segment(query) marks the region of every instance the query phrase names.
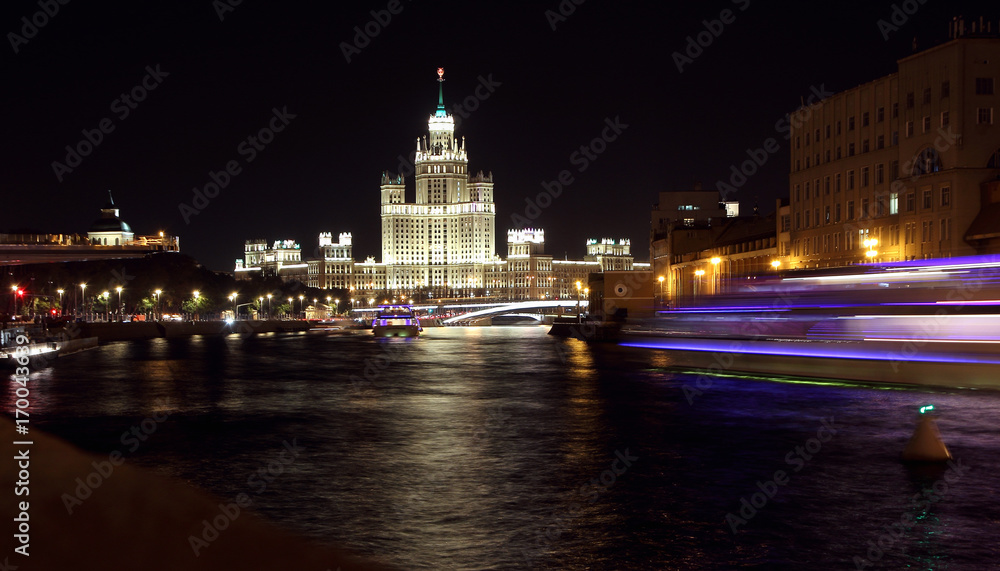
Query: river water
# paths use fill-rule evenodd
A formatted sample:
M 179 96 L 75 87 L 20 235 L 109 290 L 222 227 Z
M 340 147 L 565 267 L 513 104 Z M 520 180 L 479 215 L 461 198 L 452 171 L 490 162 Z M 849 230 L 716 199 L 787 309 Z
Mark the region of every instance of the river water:
M 541 327 L 428 328 L 420 339 L 375 340 L 370 337 L 291 334 L 170 339 L 111 344 L 61 360 L 33 375 L 33 424 L 99 455 L 122 449 L 128 462 L 200 486 L 225 499 L 248 492 L 259 515 L 288 530 L 370 555 L 403 569 L 997 569 L 1000 553 L 1000 392 L 894 388 L 789 382 L 731 376 L 707 379 L 676 371 L 665 352 L 550 338 Z M 917 408 L 930 402 L 940 411 L 939 428 L 958 463 L 951 469 L 914 469 L 899 463 L 898 456 L 914 428 Z M 120 442 L 121 433 L 165 406 L 171 415 L 148 439 L 133 448 Z M 293 440 L 303 452 L 268 482 L 251 478 Z M 11 409 L 12 387 L 9 380 L 3 394 L 5 411 Z

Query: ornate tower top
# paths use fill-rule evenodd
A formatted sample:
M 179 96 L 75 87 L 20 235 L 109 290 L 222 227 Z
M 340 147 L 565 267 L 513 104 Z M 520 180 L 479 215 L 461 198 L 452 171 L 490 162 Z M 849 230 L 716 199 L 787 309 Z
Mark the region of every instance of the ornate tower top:
M 430 140 L 423 150 L 432 155 L 443 155 L 447 153 L 457 153 L 454 134 L 455 128 L 455 121 L 445 108 L 443 97 L 444 68 L 437 68 L 439 88 L 439 97 L 435 113 L 429 117 L 428 126 Z M 418 141 L 418 151 L 420 146 Z
M 438 67 L 437 71 L 439 86 L 439 98 L 437 108 L 435 113 L 435 117 L 447 117 L 447 112 L 445 109 L 443 101 L 443 86 L 444 78 L 443 80 L 444 71 L 444 67 Z

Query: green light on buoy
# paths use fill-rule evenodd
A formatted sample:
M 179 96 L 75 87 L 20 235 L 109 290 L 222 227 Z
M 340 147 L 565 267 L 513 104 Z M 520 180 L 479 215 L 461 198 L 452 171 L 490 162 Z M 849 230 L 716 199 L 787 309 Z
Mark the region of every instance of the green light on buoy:
M 921 414 L 925 414 L 927 412 L 934 410 L 934 406 L 932 405 L 927 405 L 920 408 L 920 412 Z

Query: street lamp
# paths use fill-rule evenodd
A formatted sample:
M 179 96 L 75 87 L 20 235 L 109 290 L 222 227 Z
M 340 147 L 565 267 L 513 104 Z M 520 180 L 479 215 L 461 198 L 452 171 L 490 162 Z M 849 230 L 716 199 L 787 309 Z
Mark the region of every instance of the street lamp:
M 304 305 L 303 306 L 304 295 L 300 294 L 299 298 L 300 304 L 300 313 L 304 314 L 302 315 L 303 320 L 305 318 Z
M 660 292 L 660 305 L 662 308 L 663 302 L 663 283 L 665 279 L 664 276 L 660 276 L 656 279 L 658 279 Z
M 238 317 L 238 306 L 236 305 L 236 301 L 238 296 L 238 292 L 233 292 L 228 298 L 233 302 L 234 310 L 233 309 L 234 317 L 233 315 L 234 322 Z
M 12 286 L 13 308 L 13 314 L 16 318 L 17 314 L 17 298 L 18 288 L 17 284 Z
M 289 305 L 288 318 L 291 319 L 291 317 L 293 310 L 293 297 L 289 297 L 288 299 Z
M 110 297 L 109 291 L 105 291 L 101 294 L 105 302 L 105 321 L 110 321 L 109 311 L 108 307 L 109 295 Z
M 158 317 L 154 316 L 154 321 L 162 318 L 160 311 L 160 297 L 162 293 L 162 290 L 158 289 L 154 291 L 156 298 L 156 313 Z
M 697 278 L 695 282 L 694 293 L 695 298 L 697 297 L 701 278 L 705 273 L 705 271 L 701 269 L 697 269 L 694 273 Z
M 721 289 L 721 276 L 719 273 L 719 265 L 722 259 L 718 257 L 711 257 L 710 262 L 713 266 L 713 294 L 718 294 Z
M 115 288 L 119 298 L 118 319 L 119 322 L 123 322 L 123 309 L 122 298 L 123 286 L 118 286 Z
M 877 252 L 874 247 L 879 243 L 877 239 L 872 238 L 870 239 L 865 239 L 863 243 L 866 248 L 868 248 L 865 254 L 870 260 L 874 260 L 874 257 L 877 256 Z
M 193 290 L 193 296 L 194 302 L 193 307 L 197 315 L 200 311 L 200 302 L 199 304 L 200 296 L 200 290 Z M 194 315 L 192 315 L 192 320 L 194 319 Z
M 258 314 L 258 319 L 260 314 L 263 310 L 263 302 L 264 298 L 263 296 L 259 296 L 258 301 L 259 301 Z
M 269 321 L 271 317 L 271 304 L 272 294 L 268 293 L 266 297 L 267 297 L 268 301 L 268 310 L 267 315 Z
M 86 311 L 86 307 L 85 292 L 87 285 L 86 283 L 80 283 L 81 291 L 81 316 L 85 317 Z
M 60 313 L 60 317 L 64 316 L 63 315 L 63 298 L 64 290 L 62 289 L 58 289 L 57 292 L 59 296 Z
M 781 263 L 779 260 L 775 260 L 771 262 L 771 264 L 772 268 L 776 270 L 780 267 Z
M 581 323 L 580 307 L 581 285 L 581 281 L 576 281 L 575 285 L 577 292 L 577 317 L 578 323 Z

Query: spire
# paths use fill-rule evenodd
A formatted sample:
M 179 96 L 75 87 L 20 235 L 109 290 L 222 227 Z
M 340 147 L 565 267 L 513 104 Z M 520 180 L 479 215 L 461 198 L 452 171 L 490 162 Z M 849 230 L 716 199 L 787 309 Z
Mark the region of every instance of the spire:
M 109 196 L 109 202 L 108 204 L 113 206 L 114 204 L 112 193 L 112 192 L 109 188 L 108 192 Z
M 441 66 L 437 70 L 439 86 L 439 97 L 437 107 L 435 114 L 436 117 L 447 117 L 447 112 L 445 109 L 443 101 L 443 86 L 444 78 L 443 80 L 444 70 Z

